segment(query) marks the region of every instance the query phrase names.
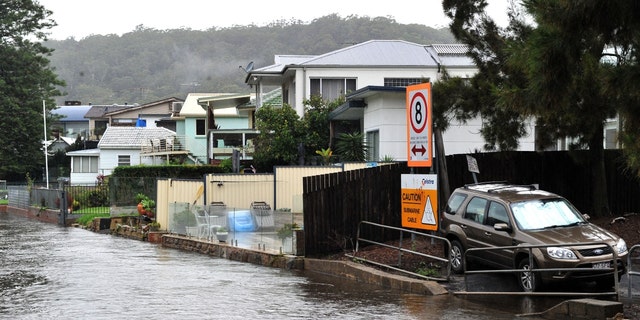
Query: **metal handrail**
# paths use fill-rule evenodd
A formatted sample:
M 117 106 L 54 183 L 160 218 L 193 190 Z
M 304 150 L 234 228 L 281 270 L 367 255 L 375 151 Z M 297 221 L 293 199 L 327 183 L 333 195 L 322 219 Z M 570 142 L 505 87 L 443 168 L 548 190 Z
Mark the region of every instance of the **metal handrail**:
M 361 261 L 376 265 L 425 279 L 439 281 L 448 281 L 450 277 L 451 269 L 450 259 L 435 256 L 403 248 L 402 247 L 403 232 L 407 232 L 413 235 L 419 235 L 427 237 L 433 240 L 441 240 L 448 246 L 444 252 L 450 252 L 451 244 L 448 239 L 430 234 L 419 232 L 412 230 L 375 223 L 367 221 L 361 221 L 358 226 L 355 251 L 353 255 L 345 254 L 345 256 Z M 380 263 L 363 258 L 356 257 L 359 247 L 359 243 L 360 241 L 395 249 L 399 251 L 399 260 L 401 260 L 401 253 L 406 252 L 429 258 L 438 261 L 445 262 L 447 266 L 446 278 L 438 277 L 432 277 L 423 275 L 391 266 L 386 264 Z M 360 234 L 361 226 L 364 224 L 400 231 L 400 237 L 398 247 L 393 246 L 372 240 L 361 238 Z
M 632 276 L 636 276 L 640 275 L 640 272 L 637 271 L 633 271 L 631 267 L 632 265 L 632 252 L 637 249 L 640 249 L 640 244 L 637 244 L 633 246 L 628 250 L 627 263 L 627 269 L 628 291 L 628 298 L 632 298 Z
M 607 243 L 603 242 L 581 242 L 579 243 L 547 244 L 535 245 L 525 245 L 494 247 L 472 248 L 468 249 L 463 253 L 465 289 L 468 291 L 468 286 L 467 275 L 471 274 L 492 273 L 511 273 L 524 272 L 520 269 L 503 269 L 497 270 L 491 269 L 470 271 L 466 270 L 467 263 L 466 259 L 468 252 L 513 249 L 526 249 L 528 252 L 529 264 L 530 268 L 527 272 L 571 271 L 594 271 L 594 269 L 585 267 L 579 268 L 534 268 L 532 249 L 537 248 L 555 247 L 578 246 L 604 245 L 611 248 L 613 267 L 609 268 L 597 269 L 598 271 L 609 270 L 613 270 L 614 284 L 615 292 L 592 293 L 578 292 L 501 292 L 498 294 L 528 295 L 559 296 L 578 296 L 582 295 L 586 296 L 601 295 L 605 295 L 609 296 L 613 295 L 618 296 L 619 289 L 618 270 L 618 254 L 614 247 Z M 489 294 L 486 292 L 457 292 L 457 294 Z

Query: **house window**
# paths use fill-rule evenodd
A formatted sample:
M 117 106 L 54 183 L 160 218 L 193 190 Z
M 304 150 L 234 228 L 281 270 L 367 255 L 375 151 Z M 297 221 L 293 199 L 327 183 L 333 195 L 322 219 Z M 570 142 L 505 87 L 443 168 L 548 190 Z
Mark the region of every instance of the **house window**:
M 399 87 L 405 87 L 407 86 L 428 82 L 431 80 L 428 78 L 384 78 L 384 86 Z
M 205 121 L 204 119 L 196 119 L 196 135 L 200 135 L 201 136 L 206 134 L 206 130 Z
M 118 166 L 130 166 L 131 164 L 131 162 L 130 155 L 118 155 Z
M 311 95 L 320 96 L 326 101 L 334 101 L 339 98 L 343 97 L 347 94 L 356 90 L 356 78 L 342 78 L 326 79 L 318 78 L 316 79 L 310 79 L 310 91 Z
M 615 149 L 619 146 L 617 145 L 618 137 L 617 130 L 615 129 L 606 129 L 605 132 L 605 149 Z
M 88 157 L 73 157 L 73 173 L 98 173 L 98 157 Z
M 367 157 L 369 161 L 377 161 L 380 159 L 379 150 L 380 149 L 379 142 L 379 131 L 377 130 L 375 131 L 371 131 L 367 132 L 366 137 L 367 153 Z

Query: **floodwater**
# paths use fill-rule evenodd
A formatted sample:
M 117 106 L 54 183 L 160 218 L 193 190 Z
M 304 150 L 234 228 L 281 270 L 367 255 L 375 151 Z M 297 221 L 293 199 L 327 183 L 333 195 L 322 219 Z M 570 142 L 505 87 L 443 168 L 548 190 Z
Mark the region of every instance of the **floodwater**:
M 0 215 L 0 319 L 286 319 L 519 319 L 514 311 L 505 311 L 505 305 L 483 302 L 476 302 L 451 295 L 429 296 L 406 294 L 312 273 L 277 269 L 169 249 L 153 244 L 93 232 L 77 228 L 65 228 L 4 213 Z

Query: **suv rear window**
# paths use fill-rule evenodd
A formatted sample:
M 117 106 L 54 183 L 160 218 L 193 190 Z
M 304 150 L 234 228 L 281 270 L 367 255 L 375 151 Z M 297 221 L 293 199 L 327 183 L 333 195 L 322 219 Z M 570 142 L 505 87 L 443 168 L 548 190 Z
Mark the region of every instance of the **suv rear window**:
M 451 195 L 449 200 L 447 204 L 447 207 L 445 212 L 448 213 L 455 214 L 458 210 L 459 208 L 466 198 L 466 195 L 458 193 L 453 193 L 455 194 Z
M 485 210 L 488 200 L 482 198 L 476 197 L 471 200 L 467 206 L 464 216 L 465 219 L 469 219 L 483 224 L 485 214 Z

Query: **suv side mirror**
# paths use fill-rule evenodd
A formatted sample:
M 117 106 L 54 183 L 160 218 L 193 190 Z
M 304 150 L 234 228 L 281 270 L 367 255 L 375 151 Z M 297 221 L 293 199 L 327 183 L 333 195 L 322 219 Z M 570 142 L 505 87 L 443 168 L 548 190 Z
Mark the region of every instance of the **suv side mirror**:
M 509 233 L 513 230 L 512 229 L 507 223 L 497 223 L 495 224 L 494 225 L 494 229 L 497 231 L 504 231 Z

